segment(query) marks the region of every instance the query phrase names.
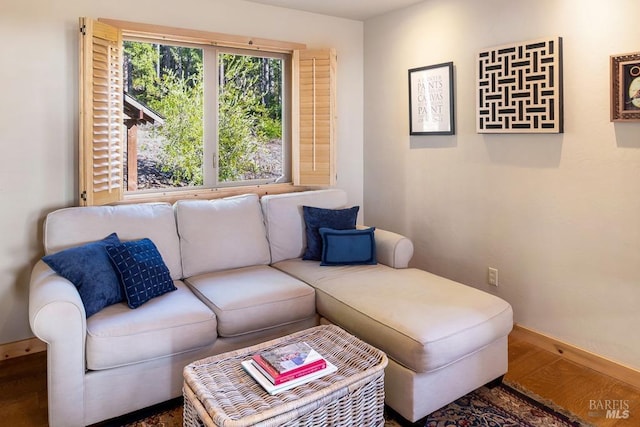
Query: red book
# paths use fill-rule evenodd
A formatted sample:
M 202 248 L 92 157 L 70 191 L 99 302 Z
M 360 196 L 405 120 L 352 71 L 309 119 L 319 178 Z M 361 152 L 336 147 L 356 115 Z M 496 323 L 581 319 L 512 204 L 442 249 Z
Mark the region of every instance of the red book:
M 275 385 L 278 385 L 294 379 L 299 378 L 326 368 L 326 361 L 323 359 L 319 359 L 307 364 L 280 374 L 266 361 L 258 354 L 251 357 L 255 366 L 264 374 L 267 379 Z
M 267 363 L 279 374 L 283 374 L 323 358 L 305 342 L 296 342 L 290 344 L 264 351 L 259 353 L 262 359 Z

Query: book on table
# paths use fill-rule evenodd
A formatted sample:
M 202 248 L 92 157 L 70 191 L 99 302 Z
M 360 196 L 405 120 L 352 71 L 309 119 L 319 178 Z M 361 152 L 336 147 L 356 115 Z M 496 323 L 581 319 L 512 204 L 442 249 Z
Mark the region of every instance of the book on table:
M 326 368 L 326 360 L 306 343 L 300 342 L 259 353 L 252 356 L 252 361 L 258 370 L 268 378 L 273 384 L 277 385 L 315 372 Z
M 258 353 L 259 356 L 275 370 L 279 375 L 319 361 L 323 360 L 322 356 L 318 353 L 305 342 L 297 342 L 268 350 Z
M 243 368 L 269 392 L 273 394 L 321 377 L 336 370 L 336 367 L 331 364 L 305 342 L 298 342 L 255 354 L 249 360 L 242 362 Z
M 275 370 L 258 355 L 254 355 L 251 361 L 256 368 L 271 382 L 276 385 L 284 383 L 288 381 L 308 375 L 323 369 L 326 367 L 326 361 L 323 359 L 289 371 L 282 374 L 277 373 Z
M 325 368 L 319 370 L 301 377 L 293 379 L 277 385 L 272 383 L 265 375 L 256 368 L 256 364 L 254 364 L 253 360 L 246 360 L 241 363 L 246 372 L 258 382 L 269 394 L 274 395 L 283 391 L 299 386 L 337 371 L 337 367 L 326 360 L 326 364 Z

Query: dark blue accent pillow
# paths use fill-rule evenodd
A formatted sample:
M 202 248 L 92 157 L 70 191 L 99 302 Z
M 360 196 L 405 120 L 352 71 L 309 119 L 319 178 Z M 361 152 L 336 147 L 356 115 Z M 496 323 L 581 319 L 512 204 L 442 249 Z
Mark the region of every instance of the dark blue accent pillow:
M 337 230 L 325 228 L 320 228 L 319 232 L 323 241 L 323 245 L 321 261 L 321 265 L 325 266 L 346 265 L 372 265 L 377 264 L 374 232 L 376 228 L 373 227 L 365 229 L 343 230 Z
M 124 294 L 119 280 L 105 248 L 111 245 L 119 244 L 120 240 L 115 232 L 102 240 L 63 250 L 56 253 L 44 256 L 42 260 L 57 273 L 75 285 L 85 308 L 86 317 L 89 317 L 106 307 L 124 300 Z
M 307 206 L 303 206 L 303 215 L 306 226 L 306 231 L 307 247 L 303 255 L 303 260 L 313 260 L 320 261 L 322 254 L 322 239 L 318 230 L 323 227 L 339 230 L 350 229 L 355 229 L 359 206 L 343 209 L 327 209 Z
M 177 289 L 173 283 L 168 269 L 154 243 L 148 237 L 140 240 L 124 242 L 117 245 L 108 246 L 106 250 L 120 277 L 129 307 L 133 309 L 138 307 L 153 298 Z

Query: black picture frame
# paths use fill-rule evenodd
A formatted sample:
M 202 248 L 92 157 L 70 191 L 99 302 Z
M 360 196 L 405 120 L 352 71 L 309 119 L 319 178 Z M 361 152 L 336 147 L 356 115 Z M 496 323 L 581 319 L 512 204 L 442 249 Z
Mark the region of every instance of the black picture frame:
M 409 117 L 410 135 L 455 135 L 455 129 L 453 61 L 416 68 L 408 69 L 409 97 Z

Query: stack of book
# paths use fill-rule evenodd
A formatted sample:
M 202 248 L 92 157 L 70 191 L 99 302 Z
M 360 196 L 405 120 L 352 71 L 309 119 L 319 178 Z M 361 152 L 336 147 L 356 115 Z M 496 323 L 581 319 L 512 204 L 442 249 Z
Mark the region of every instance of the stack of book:
M 271 395 L 305 383 L 336 371 L 336 367 L 325 359 L 305 342 L 299 342 L 254 354 L 250 360 L 242 362 L 243 368 Z

